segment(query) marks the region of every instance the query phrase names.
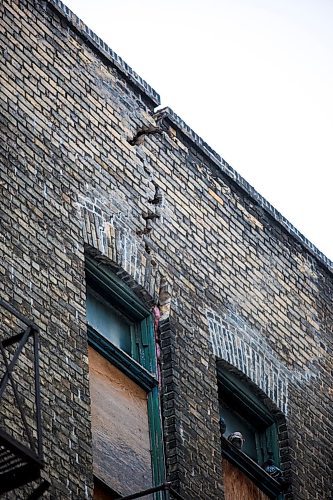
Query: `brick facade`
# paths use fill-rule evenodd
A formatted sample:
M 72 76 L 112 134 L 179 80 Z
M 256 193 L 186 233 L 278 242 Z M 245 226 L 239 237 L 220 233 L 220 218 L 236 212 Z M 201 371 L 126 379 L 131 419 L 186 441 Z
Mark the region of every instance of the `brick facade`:
M 255 385 L 263 401 L 287 420 L 279 429 L 282 463 L 291 482 L 286 498 L 321 500 L 332 498 L 332 399 L 332 273 L 333 265 L 168 108 L 154 113 L 160 97 L 59 1 L 5 0 L 1 4 L 1 106 L 0 179 L 1 201 L 0 250 L 1 297 L 36 322 L 41 332 L 41 365 L 45 456 L 46 465 L 43 474 L 52 483 L 44 498 L 92 498 L 92 465 L 85 298 L 84 252 L 109 265 L 147 304 L 158 307 L 162 370 L 162 405 L 167 477 L 186 499 L 223 499 L 223 492 L 217 390 L 216 362 L 228 363 Z M 30 485 L 6 496 L 10 498 L 26 498 Z M 132 141 L 141 130 L 140 140 Z

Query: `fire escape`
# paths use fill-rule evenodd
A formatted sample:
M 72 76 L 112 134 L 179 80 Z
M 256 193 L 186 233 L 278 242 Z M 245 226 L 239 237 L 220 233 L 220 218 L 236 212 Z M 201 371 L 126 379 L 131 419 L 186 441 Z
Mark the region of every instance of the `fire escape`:
M 39 370 L 39 332 L 37 326 L 31 321 L 23 316 L 10 305 L 4 301 L 0 299 L 0 495 L 32 481 L 39 480 L 43 464 L 41 413 L 40 381 Z M 39 498 L 48 486 L 47 480 L 42 482 L 29 497 L 30 500 Z

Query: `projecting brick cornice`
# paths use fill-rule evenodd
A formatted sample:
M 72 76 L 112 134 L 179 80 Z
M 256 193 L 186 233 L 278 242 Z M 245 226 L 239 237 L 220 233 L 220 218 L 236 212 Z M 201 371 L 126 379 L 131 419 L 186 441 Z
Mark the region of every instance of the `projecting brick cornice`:
M 168 106 L 158 111 L 155 116 L 157 118 L 165 118 L 183 134 L 190 141 L 231 180 L 248 195 L 291 235 L 324 266 L 333 274 L 333 262 L 322 253 L 277 210 L 262 196 L 240 175 L 216 152 L 199 136 L 175 113 Z M 52 6 L 82 37 L 89 44 L 103 56 L 124 75 L 126 79 L 144 95 L 154 107 L 160 105 L 160 97 L 158 93 L 129 66 L 99 37 L 76 16 L 64 3 L 59 0 L 47 0 L 48 4 Z
M 59 0 L 47 0 L 50 5 L 67 20 L 74 29 L 91 45 L 96 49 L 132 83 L 136 87 L 149 99 L 154 106 L 158 106 L 160 103 L 160 95 L 144 80 L 120 57 L 78 17 L 62 2 Z
M 220 171 L 230 179 L 248 195 L 262 208 L 291 235 L 299 242 L 322 264 L 333 274 L 333 262 L 329 259 L 321 252 L 305 237 L 277 210 L 261 195 L 239 174 L 215 151 L 199 136 L 170 108 L 167 107 L 160 110 L 156 113 L 155 118 L 169 120 L 170 124 L 180 131 L 195 147 L 199 148 L 204 155 L 218 167 Z

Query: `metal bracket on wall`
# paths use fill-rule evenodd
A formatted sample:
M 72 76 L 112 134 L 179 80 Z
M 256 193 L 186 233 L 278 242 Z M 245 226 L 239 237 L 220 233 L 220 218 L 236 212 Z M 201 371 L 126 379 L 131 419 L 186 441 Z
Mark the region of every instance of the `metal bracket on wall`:
M 153 493 L 163 492 L 167 493 L 168 496 L 164 496 L 162 500 L 173 500 L 171 499 L 180 500 L 185 500 L 182 496 L 173 489 L 170 482 L 167 482 L 155 487 L 154 487 L 144 490 L 142 490 L 133 494 L 119 498 L 119 500 L 132 500 L 140 498 Z

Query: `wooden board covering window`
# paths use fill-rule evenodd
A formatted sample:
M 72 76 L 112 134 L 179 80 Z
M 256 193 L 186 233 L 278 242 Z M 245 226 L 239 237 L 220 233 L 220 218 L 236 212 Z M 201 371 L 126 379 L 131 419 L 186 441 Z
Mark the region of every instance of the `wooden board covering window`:
M 95 475 L 120 494 L 125 495 L 148 488 L 152 486 L 152 474 L 147 405 L 147 393 L 128 377 L 92 348 L 89 346 L 89 365 L 92 414 L 93 454 Z
M 224 496 L 225 500 L 269 500 L 269 497 L 264 494 L 251 480 L 236 467 L 224 458 L 222 463 L 224 476 Z

